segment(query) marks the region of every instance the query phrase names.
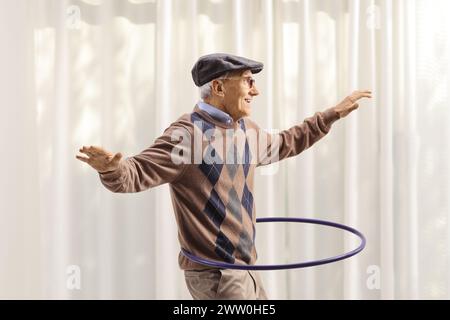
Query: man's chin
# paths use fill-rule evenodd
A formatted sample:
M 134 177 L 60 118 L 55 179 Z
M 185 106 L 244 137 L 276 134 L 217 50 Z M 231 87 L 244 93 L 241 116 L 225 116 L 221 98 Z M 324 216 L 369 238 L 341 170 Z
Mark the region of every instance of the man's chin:
M 246 107 L 243 111 L 243 115 L 242 115 L 243 117 L 250 116 L 251 114 L 251 107 L 249 106 L 250 107 Z
M 251 115 L 251 109 L 252 108 L 249 107 L 239 110 L 238 117 L 239 118 L 247 117 Z

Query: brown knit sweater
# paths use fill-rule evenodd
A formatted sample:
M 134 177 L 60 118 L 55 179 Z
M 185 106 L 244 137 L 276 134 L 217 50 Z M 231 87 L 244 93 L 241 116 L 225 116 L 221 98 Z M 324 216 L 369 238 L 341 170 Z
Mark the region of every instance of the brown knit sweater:
M 219 121 L 196 105 L 191 113 L 184 114 L 167 128 L 162 135 L 155 140 L 154 144 L 135 156 L 129 157 L 121 161 L 117 170 L 99 174 L 102 184 L 112 192 L 125 193 L 139 192 L 169 182 L 173 207 L 178 227 L 178 237 L 181 248 L 199 257 L 223 262 L 245 264 L 254 264 L 257 257 L 255 245 L 255 233 L 256 213 L 253 193 L 254 189 L 254 169 L 259 166 L 297 155 L 312 145 L 328 133 L 334 121 L 339 120 L 339 114 L 331 108 L 323 112 L 318 112 L 300 124 L 276 134 L 269 134 L 259 128 L 257 124 L 247 117 L 229 124 Z M 180 253 L 179 264 L 182 270 L 202 269 L 207 267 L 193 262 Z

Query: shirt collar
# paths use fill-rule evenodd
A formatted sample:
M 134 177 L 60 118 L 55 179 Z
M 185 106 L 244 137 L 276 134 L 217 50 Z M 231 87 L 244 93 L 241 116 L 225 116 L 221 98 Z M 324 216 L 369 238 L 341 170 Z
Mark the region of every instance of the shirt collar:
M 228 124 L 232 124 L 233 120 L 231 116 L 227 113 L 213 106 L 202 101 L 199 101 L 197 104 L 200 109 L 208 113 L 210 116 L 219 121 Z

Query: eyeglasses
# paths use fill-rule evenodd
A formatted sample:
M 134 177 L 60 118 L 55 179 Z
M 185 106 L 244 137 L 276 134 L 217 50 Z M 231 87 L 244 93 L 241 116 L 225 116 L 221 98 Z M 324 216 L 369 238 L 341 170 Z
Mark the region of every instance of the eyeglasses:
M 250 77 L 246 77 L 228 78 L 219 78 L 216 80 L 238 80 L 245 79 L 247 84 L 250 89 L 254 87 L 256 80 L 253 78 L 249 76 Z

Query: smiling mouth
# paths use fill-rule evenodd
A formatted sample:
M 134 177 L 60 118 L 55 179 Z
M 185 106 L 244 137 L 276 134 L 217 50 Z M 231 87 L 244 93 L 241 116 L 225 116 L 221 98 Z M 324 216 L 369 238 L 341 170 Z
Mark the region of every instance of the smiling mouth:
M 251 103 L 251 99 L 244 99 L 246 102 L 250 104 Z

